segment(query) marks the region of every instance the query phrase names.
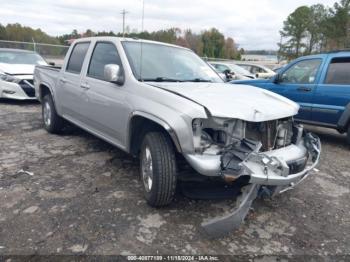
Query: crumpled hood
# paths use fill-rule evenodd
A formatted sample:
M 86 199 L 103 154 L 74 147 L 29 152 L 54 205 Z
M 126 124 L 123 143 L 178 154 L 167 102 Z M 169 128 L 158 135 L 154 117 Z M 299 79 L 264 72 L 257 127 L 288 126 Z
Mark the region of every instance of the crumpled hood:
M 0 63 L 0 72 L 4 72 L 8 74 L 15 75 L 32 75 L 34 72 L 35 65 L 25 64 L 14 64 Z
M 254 122 L 259 122 L 273 120 L 292 116 L 297 114 L 299 109 L 299 105 L 288 99 L 266 90 L 246 85 L 236 85 L 221 83 L 195 83 L 191 82 L 181 83 L 163 83 L 153 82 L 148 84 L 150 84 L 185 97 L 203 106 L 209 110 L 212 116 L 221 117 L 234 118 Z

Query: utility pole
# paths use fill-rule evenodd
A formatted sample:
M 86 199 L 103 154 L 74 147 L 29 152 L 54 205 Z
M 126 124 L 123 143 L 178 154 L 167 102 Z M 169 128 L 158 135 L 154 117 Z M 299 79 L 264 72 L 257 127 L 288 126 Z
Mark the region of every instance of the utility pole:
M 125 15 L 130 12 L 127 12 L 124 8 L 121 13 L 123 17 L 123 38 L 125 35 Z

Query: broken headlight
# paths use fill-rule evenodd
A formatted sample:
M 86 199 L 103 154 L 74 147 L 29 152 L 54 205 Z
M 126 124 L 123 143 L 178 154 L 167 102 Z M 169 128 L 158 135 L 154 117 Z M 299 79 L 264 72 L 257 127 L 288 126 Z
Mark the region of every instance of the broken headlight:
M 235 142 L 239 142 L 244 136 L 244 121 L 234 119 L 220 118 L 213 117 L 209 119 L 195 119 L 192 124 L 193 134 L 194 147 L 197 152 L 202 152 L 210 147 L 214 147 L 217 149 L 227 146 Z

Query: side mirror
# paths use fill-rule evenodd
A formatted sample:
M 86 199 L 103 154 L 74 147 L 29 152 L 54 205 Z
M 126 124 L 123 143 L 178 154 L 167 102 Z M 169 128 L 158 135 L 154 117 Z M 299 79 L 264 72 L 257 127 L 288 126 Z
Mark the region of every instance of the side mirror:
M 124 83 L 124 79 L 121 75 L 120 77 L 120 66 L 116 64 L 108 64 L 104 66 L 104 77 L 106 81 L 118 84 L 118 85 L 122 85 Z
M 276 73 L 276 74 L 273 79 L 273 83 L 278 84 L 279 83 L 281 79 L 280 80 L 281 76 L 279 73 Z
M 51 66 L 55 66 L 55 62 L 49 62 L 48 64 Z

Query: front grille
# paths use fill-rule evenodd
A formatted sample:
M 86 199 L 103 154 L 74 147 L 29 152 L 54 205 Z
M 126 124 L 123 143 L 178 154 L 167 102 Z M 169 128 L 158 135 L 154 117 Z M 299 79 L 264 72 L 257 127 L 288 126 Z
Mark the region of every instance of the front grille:
M 292 121 L 286 119 L 283 120 L 275 120 L 257 123 L 253 122 L 247 122 L 246 127 L 245 133 L 245 137 L 252 140 L 259 141 L 263 144 L 261 150 L 262 152 L 267 151 L 289 145 L 291 143 L 292 133 L 293 135 L 292 126 Z M 279 140 L 280 137 L 278 133 L 282 129 L 286 130 L 285 137 L 281 138 L 283 140 Z
M 22 89 L 26 94 L 29 97 L 35 97 L 35 90 L 33 84 L 33 80 L 22 80 L 18 83 Z
M 269 121 L 265 122 L 262 122 L 258 123 L 248 122 L 246 128 L 246 133 L 245 137 L 252 140 L 259 141 L 262 143 L 262 151 L 268 151 L 272 149 L 273 149 L 274 145 L 275 136 L 276 136 L 277 121 Z

